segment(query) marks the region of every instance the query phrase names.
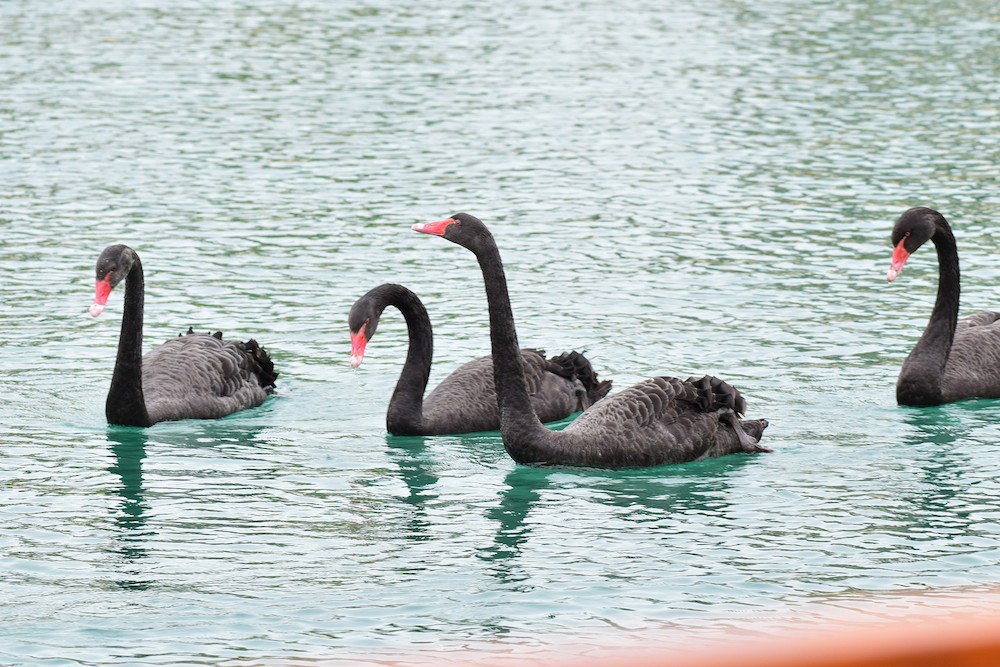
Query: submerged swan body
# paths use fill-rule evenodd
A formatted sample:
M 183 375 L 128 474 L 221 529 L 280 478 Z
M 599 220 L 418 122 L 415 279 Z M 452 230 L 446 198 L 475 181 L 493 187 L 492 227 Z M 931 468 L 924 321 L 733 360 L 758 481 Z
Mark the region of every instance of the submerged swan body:
M 362 363 L 367 344 L 375 334 L 383 309 L 394 305 L 404 316 L 408 326 L 409 350 L 387 412 L 387 431 L 397 435 L 428 435 L 495 430 L 501 425 L 494 386 L 492 356 L 481 357 L 465 363 L 449 375 L 425 398 L 424 394 L 429 380 L 433 349 L 432 329 L 427 311 L 417 295 L 401 285 L 387 283 L 374 288 L 358 299 L 350 310 L 349 321 L 352 343 L 351 365 L 356 368 Z M 606 395 L 611 387 L 611 381 L 599 381 L 589 361 L 580 353 L 574 351 L 547 359 L 542 350 L 521 349 L 521 355 L 533 408 L 543 421 L 554 421 L 586 409 Z
M 205 419 L 218 418 L 243 409 L 260 405 L 272 391 L 277 375 L 266 352 L 252 339 L 246 342 L 223 340 L 221 331 L 214 334 L 187 332 L 142 356 L 142 338 L 144 299 L 144 279 L 141 262 L 136 252 L 126 245 L 111 245 L 103 251 L 96 264 L 96 295 L 89 312 L 95 317 L 101 313 L 113 288 L 122 281 L 126 283 L 122 326 L 114 372 L 106 404 L 106 416 L 110 425 L 149 426 L 161 421 L 194 418 Z
M 669 377 L 653 377 L 606 398 L 591 407 L 561 432 L 547 430 L 533 413 L 525 381 L 524 365 L 518 350 L 517 337 L 500 255 L 491 233 L 480 220 L 462 212 L 442 221 L 415 225 L 415 231 L 441 236 L 474 252 L 484 276 L 489 310 L 495 381 L 501 418 L 500 428 L 506 450 L 516 462 L 526 464 L 619 468 L 678 463 L 733 453 L 770 451 L 758 443 L 767 420 L 739 420 L 746 407 L 742 394 L 724 382 L 711 376 L 685 380 Z
M 897 380 L 897 402 L 902 405 L 929 406 L 952 402 L 968 398 L 1000 398 L 1000 312 L 982 312 L 958 321 L 960 289 L 959 263 L 956 243 L 951 227 L 943 215 L 933 209 L 919 207 L 906 210 L 895 223 L 892 234 L 894 249 L 891 266 L 887 276 L 889 282 L 895 280 L 912 253 L 930 239 L 937 251 L 939 267 L 939 281 L 936 301 L 924 333 L 906 359 Z

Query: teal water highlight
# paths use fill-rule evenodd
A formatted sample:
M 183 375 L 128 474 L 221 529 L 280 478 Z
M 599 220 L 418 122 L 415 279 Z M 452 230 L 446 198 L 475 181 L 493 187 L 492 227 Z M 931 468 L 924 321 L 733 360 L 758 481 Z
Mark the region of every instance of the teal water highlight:
M 359 6 L 251 0 L 215 3 L 0 3 L 0 288 L 4 304 L 0 342 L 0 665 L 162 664 L 467 663 L 474 656 L 544 657 L 621 646 L 681 647 L 784 629 L 845 614 L 900 616 L 929 605 L 919 594 L 975 596 L 1000 584 L 1000 402 L 972 401 L 923 410 L 895 406 L 895 376 L 930 314 L 937 282 L 933 252 L 915 254 L 899 282 L 886 285 L 892 221 L 909 205 L 932 205 L 953 222 L 962 264 L 962 315 L 997 307 L 1000 127 L 1000 18 L 993 3 L 714 3 L 666 8 L 654 2 L 476 5 L 372 2 Z M 749 418 L 767 417 L 769 454 L 620 472 L 522 468 L 511 463 L 496 433 L 420 438 L 388 437 L 384 413 L 407 349 L 403 318 L 388 312 L 360 370 L 350 370 L 347 313 L 354 300 L 377 283 L 400 282 L 425 300 L 436 333 L 432 387 L 457 365 L 490 349 L 480 270 L 465 250 L 418 236 L 409 226 L 466 209 L 491 225 L 505 262 L 521 343 L 550 350 L 581 349 L 619 390 L 650 374 L 720 375 L 746 393 Z M 261 407 L 215 422 L 167 422 L 145 431 L 107 426 L 103 415 L 122 309 L 116 294 L 99 320 L 88 317 L 96 256 L 115 241 L 135 246 L 146 268 L 146 348 L 193 327 L 261 341 L 280 370 L 279 393 Z

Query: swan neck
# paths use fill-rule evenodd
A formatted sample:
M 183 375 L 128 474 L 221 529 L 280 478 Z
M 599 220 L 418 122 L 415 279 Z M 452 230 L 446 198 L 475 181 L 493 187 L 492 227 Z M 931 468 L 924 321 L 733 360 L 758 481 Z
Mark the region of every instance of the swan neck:
M 114 372 L 107 400 L 106 411 L 109 423 L 138 426 L 150 426 L 150 420 L 146 407 L 142 384 L 142 344 L 144 301 L 144 278 L 142 266 L 138 256 L 134 255 L 132 267 L 125 279 L 125 294 L 121 330 Z
M 906 404 L 936 404 L 944 402 L 941 386 L 957 326 L 960 295 L 960 275 L 957 248 L 953 234 L 946 222 L 939 221 L 935 232 L 931 239 L 935 246 L 939 265 L 939 280 L 936 301 L 927 325 L 920 339 L 908 357 L 901 373 L 897 391 Z M 905 386 L 905 392 L 900 391 Z
M 954 335 L 957 326 L 960 296 L 960 275 L 958 254 L 955 240 L 950 228 L 946 224 L 939 228 L 932 239 L 937 252 L 939 265 L 939 280 L 937 296 L 931 319 L 932 324 L 940 322 L 940 326 L 946 335 L 946 342 L 945 349 L 950 350 Z
M 401 435 L 421 433 L 423 424 L 423 398 L 429 379 L 433 353 L 433 333 L 428 313 L 419 298 L 413 292 L 397 285 L 390 285 L 380 297 L 378 308 L 380 314 L 388 304 L 394 306 L 403 314 L 408 329 L 408 352 L 387 411 L 387 431 Z
M 519 455 L 518 448 L 530 442 L 537 442 L 552 435 L 538 420 L 532 409 L 505 276 L 499 252 L 491 236 L 483 249 L 475 252 L 483 274 L 488 304 L 495 387 L 499 409 L 501 430 L 505 446 L 516 461 L 523 461 L 525 457 Z

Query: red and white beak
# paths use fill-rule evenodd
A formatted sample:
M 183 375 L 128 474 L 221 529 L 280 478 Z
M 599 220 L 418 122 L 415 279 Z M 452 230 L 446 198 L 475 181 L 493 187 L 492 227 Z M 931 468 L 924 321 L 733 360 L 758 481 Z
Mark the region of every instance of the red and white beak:
M 411 227 L 415 231 L 440 236 L 444 236 L 445 231 L 448 226 L 456 221 L 452 218 L 448 218 L 446 219 L 437 221 L 422 223 L 417 223 Z
M 90 314 L 95 318 L 103 312 L 112 289 L 108 276 L 105 279 L 96 281 L 95 298 L 93 303 L 89 309 Z
M 365 327 L 363 327 L 357 332 L 351 332 L 352 351 L 350 357 L 350 364 L 352 368 L 358 368 L 363 362 L 365 350 L 368 340 L 365 336 L 364 331 Z
M 911 254 L 904 249 L 905 238 L 895 246 L 893 254 L 890 268 L 887 274 L 887 281 L 892 283 L 902 270 L 904 265 Z

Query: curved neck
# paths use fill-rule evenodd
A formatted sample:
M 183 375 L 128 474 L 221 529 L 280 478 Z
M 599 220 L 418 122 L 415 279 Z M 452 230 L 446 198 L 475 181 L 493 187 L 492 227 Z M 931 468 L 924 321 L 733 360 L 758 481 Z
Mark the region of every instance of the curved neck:
M 936 248 L 939 266 L 939 281 L 936 302 L 924 333 L 908 357 L 901 371 L 899 385 L 906 383 L 907 387 L 901 396 L 911 404 L 936 404 L 943 401 L 941 382 L 954 338 L 958 317 L 960 290 L 959 263 L 955 239 L 948 223 L 942 218 L 936 222 L 936 229 L 931 239 Z
M 534 413 L 531 405 L 504 272 L 499 252 L 491 235 L 479 250 L 474 250 L 482 271 L 488 303 L 495 386 L 500 416 L 500 428 L 505 447 L 514 460 L 520 462 L 535 462 L 543 460 L 537 453 L 555 434 L 544 427 Z
M 389 305 L 396 307 L 403 315 L 407 325 L 409 342 L 407 356 L 387 411 L 387 429 L 392 433 L 401 435 L 421 433 L 423 418 L 423 398 L 429 378 L 433 354 L 433 333 L 428 313 L 419 298 L 411 291 L 400 285 L 387 284 L 373 290 L 379 315 Z
M 151 422 L 146 407 L 142 385 L 142 340 L 144 297 L 144 277 L 141 263 L 135 254 L 132 266 L 125 280 L 125 296 L 121 330 L 114 372 L 106 404 L 106 413 L 109 423 L 136 426 L 149 426 Z

